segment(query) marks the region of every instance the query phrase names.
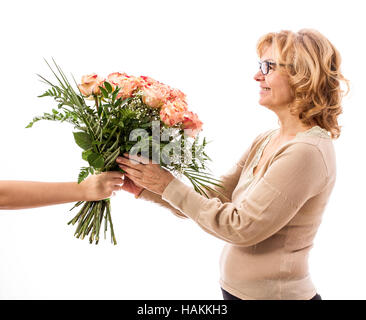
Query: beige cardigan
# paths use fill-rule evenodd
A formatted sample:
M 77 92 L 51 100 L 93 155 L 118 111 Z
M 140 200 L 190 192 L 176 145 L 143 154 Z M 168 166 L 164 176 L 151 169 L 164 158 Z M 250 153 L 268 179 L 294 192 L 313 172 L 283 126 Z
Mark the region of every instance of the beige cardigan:
M 157 203 L 169 209 L 179 217 L 188 217 L 195 221 L 203 230 L 226 242 L 220 261 L 220 269 L 221 273 L 220 284 L 226 291 L 242 299 L 295 299 L 307 300 L 313 297 L 317 291 L 312 282 L 308 270 L 308 256 L 323 214 L 336 180 L 336 164 L 335 153 L 332 141 L 326 130 L 316 126 L 306 131 L 298 133 L 295 138 L 277 149 L 253 178 L 252 170 L 258 162 L 264 147 L 271 135 L 278 129 L 266 131 L 258 136 L 231 170 L 221 177 L 227 199 L 210 193 L 210 199 L 200 195 L 192 188 L 176 178 L 170 182 L 161 196 L 146 190 L 136 197 Z

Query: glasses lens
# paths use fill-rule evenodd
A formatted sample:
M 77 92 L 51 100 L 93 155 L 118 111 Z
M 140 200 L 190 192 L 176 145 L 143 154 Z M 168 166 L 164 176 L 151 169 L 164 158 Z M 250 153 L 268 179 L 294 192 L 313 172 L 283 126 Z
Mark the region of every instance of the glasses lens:
M 260 65 L 261 73 L 262 71 L 263 75 L 266 75 L 268 72 L 268 64 L 266 60 L 265 62 L 261 62 Z

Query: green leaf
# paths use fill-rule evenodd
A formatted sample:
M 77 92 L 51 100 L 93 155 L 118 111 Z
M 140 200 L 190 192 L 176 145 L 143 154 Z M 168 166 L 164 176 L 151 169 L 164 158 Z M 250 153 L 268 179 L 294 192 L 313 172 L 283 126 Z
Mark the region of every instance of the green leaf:
M 144 123 L 146 124 L 142 124 L 138 127 L 141 128 L 148 128 L 152 126 L 152 124 L 150 123 Z
M 96 153 L 92 153 L 88 156 L 87 160 L 92 167 L 97 168 L 102 168 L 104 165 L 104 160 L 102 156 L 102 155 Z
M 92 154 L 93 153 L 92 149 L 88 149 L 90 150 L 83 151 L 82 154 L 82 159 L 86 161 L 88 161 L 88 156 Z
M 88 150 L 88 149 L 92 148 L 92 140 L 90 136 L 87 133 L 83 132 L 73 132 L 74 137 L 76 144 L 84 150 Z
M 112 95 L 112 101 L 114 102 L 121 88 L 119 87 L 117 87 L 117 90 L 116 88 Z
M 36 97 L 42 98 L 40 97 L 45 97 L 51 95 L 47 92 L 46 92 L 43 94 Z
M 120 98 L 118 98 L 115 103 L 115 107 L 118 107 L 122 105 L 122 99 Z
M 105 81 L 104 84 L 105 88 L 107 89 L 108 93 L 112 93 L 112 87 L 109 83 Z
M 79 184 L 84 180 L 86 179 L 89 174 L 89 168 L 87 167 L 82 167 L 78 177 L 78 184 Z
M 108 93 L 103 87 L 99 86 L 100 89 L 104 97 L 104 98 L 108 98 Z

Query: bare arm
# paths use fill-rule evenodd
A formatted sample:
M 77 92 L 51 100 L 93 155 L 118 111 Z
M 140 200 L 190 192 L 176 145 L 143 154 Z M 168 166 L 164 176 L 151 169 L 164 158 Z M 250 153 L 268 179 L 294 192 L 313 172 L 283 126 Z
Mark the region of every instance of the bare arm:
M 45 182 L 23 181 L 0 181 L 0 209 L 6 210 L 31 208 L 65 203 L 79 201 L 89 201 L 106 199 L 111 196 L 113 192 L 121 189 L 122 178 L 123 174 L 119 172 L 104 172 L 104 173 L 90 176 L 84 181 L 79 184 L 76 182 Z

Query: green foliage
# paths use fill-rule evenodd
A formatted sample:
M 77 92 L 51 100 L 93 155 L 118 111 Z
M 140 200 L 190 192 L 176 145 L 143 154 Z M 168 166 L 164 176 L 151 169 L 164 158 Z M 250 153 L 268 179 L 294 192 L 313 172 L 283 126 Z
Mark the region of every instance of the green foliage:
M 86 161 L 88 161 L 88 156 L 93 153 L 93 150 L 91 149 L 87 150 L 86 150 L 82 152 L 82 159 Z
M 104 88 L 99 86 L 100 89 L 102 93 L 104 98 L 108 98 L 108 93 Z
M 104 160 L 102 156 L 102 155 L 95 153 L 90 153 L 92 154 L 88 155 L 87 160 L 89 162 L 90 166 L 94 168 L 99 169 L 103 168 L 104 164 Z
M 87 150 L 92 148 L 92 139 L 88 133 L 84 132 L 73 132 L 74 138 L 77 145 L 84 150 Z
M 106 89 L 108 92 L 108 93 L 112 93 L 112 89 L 113 90 L 111 85 L 107 82 L 104 82 L 104 85 Z
M 94 174 L 94 169 L 91 167 L 82 167 L 79 174 L 78 178 L 78 182 L 79 184 L 88 177 L 89 174 Z

